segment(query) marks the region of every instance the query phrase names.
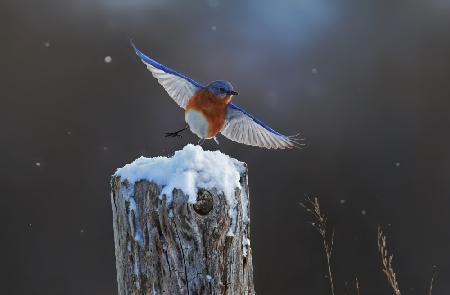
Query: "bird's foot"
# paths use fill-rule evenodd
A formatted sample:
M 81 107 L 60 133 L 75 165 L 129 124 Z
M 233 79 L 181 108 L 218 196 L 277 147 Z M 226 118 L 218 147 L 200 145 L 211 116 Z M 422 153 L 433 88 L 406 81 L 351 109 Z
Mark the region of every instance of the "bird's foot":
M 202 138 L 198 141 L 198 145 L 201 146 L 202 146 L 203 142 L 204 144 L 205 139 L 203 138 Z
M 181 133 L 180 135 L 181 131 L 177 131 L 175 132 L 167 132 L 165 133 L 165 137 L 182 137 Z
M 182 137 L 182 135 L 180 133 L 186 130 L 187 128 L 188 130 L 188 125 L 186 125 L 183 129 L 173 132 L 167 132 L 165 133 L 165 137 Z

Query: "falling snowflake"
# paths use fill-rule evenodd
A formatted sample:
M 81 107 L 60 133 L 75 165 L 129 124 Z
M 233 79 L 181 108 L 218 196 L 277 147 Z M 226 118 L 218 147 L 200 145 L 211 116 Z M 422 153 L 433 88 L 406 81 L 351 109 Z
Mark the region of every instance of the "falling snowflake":
M 361 212 L 362 215 L 366 215 L 367 213 L 365 209 L 362 209 Z
M 395 165 L 397 167 L 399 167 L 401 165 L 400 162 L 396 162 Z
M 219 7 L 220 3 L 220 1 L 218 0 L 208 0 L 208 4 L 210 8 L 215 8 Z
M 35 164 L 38 168 L 39 166 L 40 168 L 41 164 L 40 162 L 36 162 Z
M 345 199 L 341 199 L 340 202 L 342 204 L 343 204 L 347 201 Z
M 49 48 L 50 47 L 50 43 L 51 42 L 47 41 L 44 43 L 44 47 Z
M 218 30 L 217 29 L 217 27 L 213 25 L 212 27 L 211 25 L 211 30 L 214 31 Z
M 315 75 L 318 74 L 318 69 L 316 68 L 312 68 L 311 73 Z
M 105 63 L 111 63 L 112 59 L 111 56 L 106 56 L 104 59 Z

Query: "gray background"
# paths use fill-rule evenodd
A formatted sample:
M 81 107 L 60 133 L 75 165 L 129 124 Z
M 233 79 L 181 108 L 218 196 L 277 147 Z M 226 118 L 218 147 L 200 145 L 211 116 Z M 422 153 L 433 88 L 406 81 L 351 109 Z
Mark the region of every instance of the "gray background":
M 279 131 L 291 134 L 301 131 L 309 145 L 302 151 L 269 151 L 240 145 L 221 138 L 221 151 L 248 163 L 250 171 L 252 234 L 256 287 L 259 294 L 329 294 L 324 257 L 319 236 L 308 223 L 308 216 L 297 204 L 307 196 L 319 196 L 336 232 L 334 265 L 337 294 L 355 294 L 344 283 L 359 278 L 362 294 L 389 294 L 390 290 L 381 271 L 376 249 L 376 229 L 379 224 L 386 229 L 401 287 L 404 294 L 425 294 L 434 264 L 440 267 L 434 294 L 450 294 L 449 218 L 450 170 L 449 108 L 450 86 L 450 4 L 444 0 L 342 0 L 240 1 L 86 0 L 34 1 L 2 0 L 0 4 L 0 118 L 1 122 L 0 175 L 1 241 L 0 294 L 112 294 L 117 293 L 109 189 L 109 177 L 116 169 L 140 156 L 168 155 L 197 139 L 191 135 L 176 139 L 165 139 L 162 133 L 183 127 L 183 111 L 170 99 L 135 56 L 129 44 L 131 37 L 141 50 L 161 62 L 201 82 L 222 79 L 230 80 L 241 94 L 234 101 Z M 112 56 L 112 63 L 104 63 L 105 56 Z M 204 148 L 217 149 L 212 141 Z

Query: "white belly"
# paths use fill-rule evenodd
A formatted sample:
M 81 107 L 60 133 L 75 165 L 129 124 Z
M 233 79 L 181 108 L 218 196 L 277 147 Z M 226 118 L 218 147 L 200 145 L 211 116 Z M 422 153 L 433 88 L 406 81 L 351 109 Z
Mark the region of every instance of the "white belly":
M 187 110 L 185 114 L 185 120 L 186 122 L 189 126 L 191 131 L 195 134 L 200 138 L 204 139 L 207 138 L 208 134 L 208 122 L 204 115 L 201 113 L 197 111 L 193 110 Z

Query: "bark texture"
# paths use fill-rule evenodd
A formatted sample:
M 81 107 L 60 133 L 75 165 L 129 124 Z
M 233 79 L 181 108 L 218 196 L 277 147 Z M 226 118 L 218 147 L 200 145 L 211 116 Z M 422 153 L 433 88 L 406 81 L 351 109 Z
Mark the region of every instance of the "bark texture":
M 250 236 L 249 219 L 249 203 L 247 171 L 240 178 L 242 189 L 235 188 L 236 210 L 235 223 L 232 222 L 229 212 L 234 212 L 227 203 L 223 194 L 215 190 L 209 191 L 199 188 L 196 204 L 188 204 L 188 196 L 179 190 L 174 190 L 172 202 L 168 203 L 165 196 L 160 196 L 162 188 L 155 183 L 144 181 L 129 183 L 114 176 L 111 183 L 112 190 L 111 196 L 115 245 L 117 276 L 119 294 L 254 294 L 252 256 L 249 240 Z M 235 236 L 229 236 L 230 228 Z

